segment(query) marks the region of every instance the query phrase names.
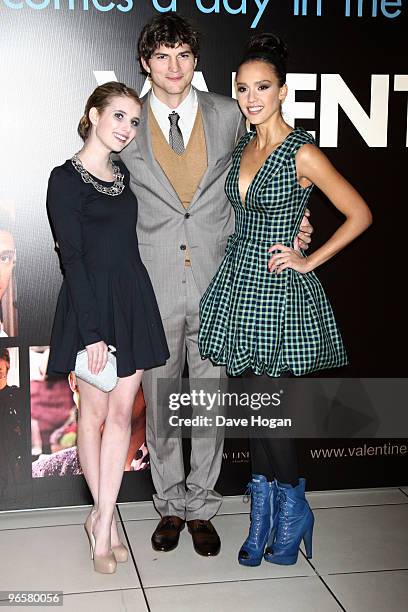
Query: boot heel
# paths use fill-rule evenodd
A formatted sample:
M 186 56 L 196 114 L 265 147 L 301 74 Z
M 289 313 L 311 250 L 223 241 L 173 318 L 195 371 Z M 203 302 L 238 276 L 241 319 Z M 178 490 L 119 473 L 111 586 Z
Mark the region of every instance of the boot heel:
M 299 546 L 303 539 L 307 558 L 312 558 L 312 540 L 314 521 L 313 514 L 305 497 L 305 479 L 299 479 L 299 484 L 295 487 L 277 482 L 279 505 L 279 512 L 276 523 L 276 530 L 274 542 L 266 549 L 264 557 L 266 561 L 281 565 L 291 565 L 296 563 L 298 558 Z
M 303 537 L 304 546 L 305 546 L 306 557 L 309 559 L 313 558 L 312 557 L 312 545 L 313 527 L 313 523 L 310 528 L 306 531 Z

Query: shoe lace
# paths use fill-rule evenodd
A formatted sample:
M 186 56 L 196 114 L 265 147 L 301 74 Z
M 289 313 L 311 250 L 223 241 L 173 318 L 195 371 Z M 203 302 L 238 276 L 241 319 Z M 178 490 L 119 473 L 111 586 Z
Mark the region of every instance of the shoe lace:
M 251 498 L 250 529 L 249 528 L 248 543 L 252 544 L 256 546 L 260 531 L 262 523 L 262 500 L 261 489 L 252 483 L 252 482 L 248 484 L 245 494 L 245 498 L 249 499 L 250 496 Z
M 274 540 L 275 542 L 284 546 L 288 540 L 289 524 L 289 506 L 287 497 L 286 493 L 284 489 L 278 489 L 277 498 L 279 506 L 279 518 Z
M 246 489 L 243 497 L 243 501 L 244 503 L 248 503 L 250 499 L 251 495 L 252 488 L 252 484 L 253 483 L 249 482 Z

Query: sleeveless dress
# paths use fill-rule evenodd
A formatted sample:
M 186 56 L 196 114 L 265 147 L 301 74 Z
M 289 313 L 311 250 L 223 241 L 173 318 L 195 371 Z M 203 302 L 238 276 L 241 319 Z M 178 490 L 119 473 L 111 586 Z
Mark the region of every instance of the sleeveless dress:
M 52 333 L 47 374 L 52 375 L 67 373 L 74 369 L 77 352 L 87 345 L 102 340 L 116 348 L 118 378 L 133 375 L 137 369 L 147 369 L 164 364 L 169 356 L 167 344 L 157 303 L 148 273 L 140 258 L 136 231 L 137 213 L 137 200 L 129 187 L 129 174 L 122 162 L 116 162 L 124 176 L 125 187 L 120 195 L 110 196 L 99 192 L 90 183 L 86 183 L 68 159 L 62 166 L 53 169 L 48 183 L 47 204 L 61 258 L 64 278 L 58 299 Z M 95 178 L 98 183 L 108 186 L 113 184 Z
M 268 271 L 267 265 L 270 255 L 267 248 L 277 243 L 292 247 L 299 230 L 312 187 L 302 188 L 297 181 L 295 159 L 296 152 L 303 144 L 314 143 L 314 139 L 303 128 L 295 128 L 278 148 L 269 156 L 248 187 L 246 202 L 242 202 L 239 190 L 239 170 L 243 149 L 255 135 L 255 131 L 245 134 L 238 143 L 233 155 L 232 165 L 226 180 L 226 193 L 235 211 L 236 223 L 235 232 L 228 240 L 224 259 L 200 302 L 200 319 L 199 348 L 202 358 L 208 358 L 216 365 L 226 365 L 228 375 L 237 376 L 249 368 L 256 373 L 277 377 L 289 371 L 297 377 L 317 370 L 341 366 L 347 363 L 346 353 L 330 304 L 318 279 L 313 272 L 303 274 L 288 268 L 277 275 Z

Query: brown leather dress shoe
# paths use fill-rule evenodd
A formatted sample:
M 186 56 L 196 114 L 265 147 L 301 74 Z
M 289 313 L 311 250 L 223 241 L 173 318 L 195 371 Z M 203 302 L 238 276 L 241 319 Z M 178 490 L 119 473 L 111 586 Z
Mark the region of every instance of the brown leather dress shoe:
M 152 535 L 151 540 L 153 550 L 167 552 L 176 548 L 178 544 L 180 532 L 185 527 L 185 521 L 179 517 L 171 515 L 171 516 L 163 516 Z
M 221 546 L 220 538 L 211 522 L 207 520 L 194 519 L 187 522 L 189 532 L 192 536 L 194 548 L 197 553 L 203 556 L 215 556 L 219 553 Z

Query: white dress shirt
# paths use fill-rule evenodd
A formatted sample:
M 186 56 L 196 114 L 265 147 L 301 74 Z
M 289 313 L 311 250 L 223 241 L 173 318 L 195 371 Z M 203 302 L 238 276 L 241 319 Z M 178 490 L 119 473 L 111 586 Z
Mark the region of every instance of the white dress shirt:
M 169 141 L 170 121 L 168 115 L 175 111 L 180 117 L 178 124 L 182 134 L 185 148 L 187 147 L 193 128 L 196 117 L 198 106 L 198 99 L 195 91 L 192 86 L 188 95 L 177 108 L 172 109 L 159 100 L 152 89 L 150 97 L 150 107 L 168 143 Z

